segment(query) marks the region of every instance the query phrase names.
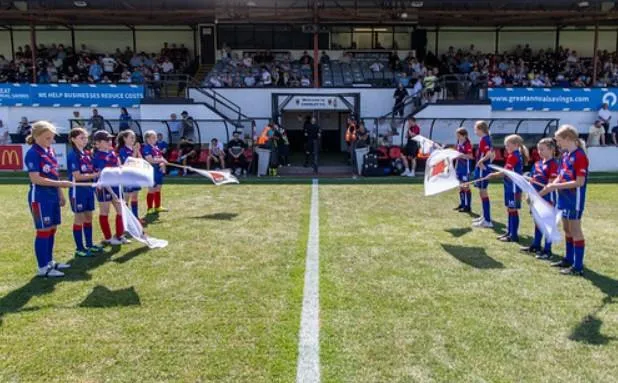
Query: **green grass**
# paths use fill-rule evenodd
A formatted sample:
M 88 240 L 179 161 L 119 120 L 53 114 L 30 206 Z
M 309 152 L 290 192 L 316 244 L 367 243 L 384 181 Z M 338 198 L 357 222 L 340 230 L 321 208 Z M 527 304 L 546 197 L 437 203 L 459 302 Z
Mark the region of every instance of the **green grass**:
M 275 190 L 263 187 L 211 187 L 199 186 L 167 187 L 164 191 L 164 204 L 171 210 L 148 228 L 151 235 L 170 240 L 170 246 L 161 250 L 144 251 L 135 243 L 93 259 L 78 259 L 64 280 L 31 279 L 36 265 L 32 252 L 32 230 L 25 202 L 26 188 L 2 186 L 0 192 L 3 207 L 0 217 L 6 229 L 1 232 L 0 269 L 0 381 L 39 382 L 137 382 L 170 381 L 254 382 L 293 381 L 296 359 L 310 190 L 299 186 L 281 186 Z M 66 260 L 73 247 L 69 224 L 61 227 L 56 254 L 59 259 Z M 68 212 L 63 221 L 71 221 Z
M 615 302 L 618 291 L 618 263 L 615 256 L 618 207 L 614 185 L 595 185 L 591 187 L 584 228 L 588 237 L 587 278 L 563 277 L 541 261 L 519 253 L 517 244 L 504 244 L 496 240 L 493 230 L 470 230 L 470 217 L 450 211 L 457 204 L 456 193 L 423 199 L 420 187 L 391 185 L 366 187 L 321 186 L 321 221 L 322 361 L 324 382 L 555 382 L 560 381 L 615 382 L 618 376 L 618 307 Z M 503 222 L 506 216 L 499 197 L 502 188 L 492 187 L 494 219 Z M 531 235 L 531 219 L 522 211 L 522 234 Z
M 328 179 L 320 187 L 320 248 L 321 362 L 323 382 L 616 382 L 618 375 L 618 262 L 616 258 L 618 211 L 616 185 L 591 184 L 584 223 L 587 246 L 586 278 L 562 277 L 544 262 L 518 253 L 517 245 L 497 242 L 494 231 L 470 229 L 471 217 L 450 211 L 457 204 L 455 192 L 424 199 L 420 184 L 346 183 Z M 166 249 L 146 251 L 135 243 L 91 259 L 78 259 L 62 281 L 33 278 L 35 262 L 32 252 L 33 232 L 25 201 L 26 185 L 0 185 L 0 221 L 3 227 L 0 236 L 0 382 L 293 382 L 295 377 L 311 187 L 305 179 L 303 185 L 246 184 L 216 188 L 207 184 L 167 185 L 164 189 L 164 204 L 171 209 L 147 229 L 151 235 L 171 241 Z M 57 259 L 70 260 L 73 246 L 70 230 L 71 213 L 66 209 L 56 248 Z M 493 215 L 498 222 L 505 222 L 500 185 L 491 185 Z M 528 238 L 532 232 L 531 220 L 523 208 L 521 235 Z M 476 195 L 473 208 L 480 207 Z

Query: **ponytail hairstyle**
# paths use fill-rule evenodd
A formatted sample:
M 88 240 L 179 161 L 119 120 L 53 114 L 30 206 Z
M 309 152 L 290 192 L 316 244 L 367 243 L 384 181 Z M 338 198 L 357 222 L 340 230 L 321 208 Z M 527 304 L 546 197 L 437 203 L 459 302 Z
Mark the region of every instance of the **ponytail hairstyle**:
M 131 130 L 125 130 L 121 132 L 120 132 L 117 137 L 118 137 L 118 148 L 126 146 L 126 141 L 127 137 L 131 136 L 135 137 L 135 133 Z
M 549 148 L 552 152 L 554 158 L 559 158 L 560 154 L 556 141 L 552 138 L 551 137 L 547 137 L 542 139 L 538 142 L 539 145 L 543 145 Z
M 463 127 L 461 127 L 456 130 L 456 134 L 458 134 L 462 136 L 467 140 L 469 139 L 468 130 Z
M 585 141 L 579 138 L 579 134 L 576 128 L 571 125 L 566 124 L 561 126 L 555 133 L 555 137 L 559 137 L 562 139 L 573 141 L 575 142 L 576 146 L 580 148 L 586 152 L 586 145 Z
M 26 143 L 29 145 L 33 145 L 38 137 L 45 133 L 50 132 L 54 134 L 58 134 L 54 125 L 47 121 L 39 121 L 32 125 L 31 133 L 26 139 Z
M 489 133 L 489 126 L 486 121 L 480 120 L 475 123 L 475 129 L 477 129 L 481 131 L 485 134 L 488 135 Z
M 69 136 L 70 138 L 70 143 L 73 150 L 73 151 L 78 152 L 79 150 L 74 143 L 73 140 L 81 135 L 89 136 L 88 135 L 88 133 L 84 128 L 78 127 L 71 129 Z
M 527 164 L 530 158 L 529 152 L 527 148 L 524 144 L 523 138 L 519 135 L 513 134 L 514 135 L 510 135 L 505 138 L 505 146 L 507 143 L 516 145 L 521 153 L 523 157 L 523 158 L 524 165 Z

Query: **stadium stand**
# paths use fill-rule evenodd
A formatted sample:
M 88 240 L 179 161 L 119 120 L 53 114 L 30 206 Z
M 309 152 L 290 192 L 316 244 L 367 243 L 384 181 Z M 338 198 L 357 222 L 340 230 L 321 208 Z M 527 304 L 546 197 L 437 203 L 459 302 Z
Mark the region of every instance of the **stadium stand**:
M 66 47 L 62 44 L 41 45 L 36 49 L 37 65 L 36 82 L 41 84 L 50 83 L 129 83 L 140 84 L 150 81 L 161 81 L 164 76 L 176 73 L 185 73 L 192 65 L 190 53 L 184 44 L 179 45 L 164 43 L 160 53 L 133 52 L 128 46 L 123 52 L 119 47 L 112 54 L 106 53 L 92 52 L 86 45 L 82 45 L 79 51 L 75 52 L 71 47 Z M 0 82 L 20 83 L 33 82 L 32 61 L 32 48 L 28 45 L 17 47 L 14 60 L 7 60 L 4 56 L 0 56 Z

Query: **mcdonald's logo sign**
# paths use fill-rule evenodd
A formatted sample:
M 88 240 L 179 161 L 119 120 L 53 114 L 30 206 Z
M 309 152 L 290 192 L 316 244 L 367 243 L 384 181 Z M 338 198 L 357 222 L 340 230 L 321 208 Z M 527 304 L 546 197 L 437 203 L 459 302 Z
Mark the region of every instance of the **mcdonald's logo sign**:
M 0 170 L 23 170 L 23 158 L 22 147 L 19 145 L 0 145 Z

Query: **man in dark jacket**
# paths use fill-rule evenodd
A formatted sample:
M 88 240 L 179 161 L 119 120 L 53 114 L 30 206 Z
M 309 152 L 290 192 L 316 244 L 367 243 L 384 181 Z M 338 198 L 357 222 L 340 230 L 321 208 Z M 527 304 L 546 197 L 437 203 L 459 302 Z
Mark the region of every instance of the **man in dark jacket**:
M 321 129 L 317 122 L 315 117 L 312 117 L 310 123 L 305 126 L 304 132 L 308 145 L 308 149 L 311 149 L 312 155 L 313 153 L 312 160 L 313 160 L 312 165 L 314 171 L 314 175 L 318 173 L 319 151 L 320 142 L 321 134 Z M 306 154 L 305 165 L 308 161 L 309 153 Z

